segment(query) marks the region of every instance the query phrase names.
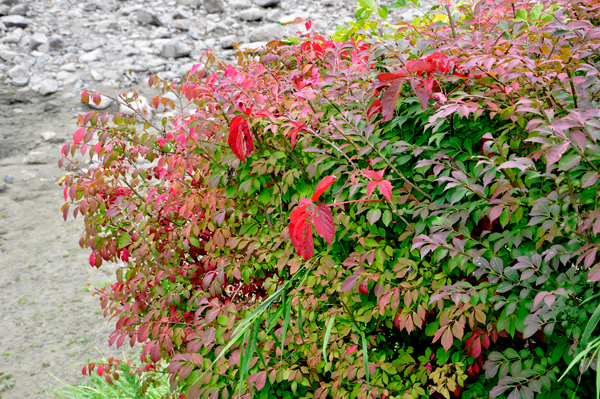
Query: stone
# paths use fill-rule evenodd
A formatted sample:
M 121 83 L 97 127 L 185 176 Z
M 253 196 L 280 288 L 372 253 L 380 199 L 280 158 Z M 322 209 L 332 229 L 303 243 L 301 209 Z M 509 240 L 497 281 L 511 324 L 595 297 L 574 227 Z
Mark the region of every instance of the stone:
M 164 27 L 159 27 L 154 30 L 150 35 L 150 37 L 154 39 L 159 38 L 168 38 L 172 37 L 172 34 L 169 28 L 162 26 Z M 135 54 L 139 53 L 139 51 L 138 50 Z
M 4 176 L 4 182 L 8 184 L 11 184 L 15 182 L 15 177 L 9 174 L 8 174 Z
M 8 28 L 14 27 L 19 28 L 25 28 L 29 25 L 29 21 L 25 18 L 23 16 L 17 15 L 8 15 L 10 16 L 5 16 L 0 18 L 0 22 L 1 22 Z
M 119 111 L 125 114 L 129 115 L 133 115 L 137 112 L 141 112 L 145 118 L 151 118 L 152 114 L 152 110 L 149 101 L 144 97 L 140 95 L 133 101 L 126 103 L 129 105 L 120 104 Z M 133 98 L 133 94 L 130 92 L 124 97 L 129 98 Z
M 0 58 L 6 61 L 12 61 L 15 57 L 19 56 L 19 53 L 11 51 L 6 50 L 0 50 Z
M 90 12 L 96 11 L 99 8 L 97 4 L 93 3 L 88 3 L 83 7 L 83 11 Z
M 49 131 L 41 133 L 41 137 L 46 141 L 48 141 L 55 137 L 57 134 L 56 132 L 52 131 Z
M 104 39 L 100 38 L 92 40 L 89 40 L 85 42 L 81 45 L 81 49 L 87 52 L 94 50 L 103 46 L 106 42 Z
M 281 38 L 283 34 L 283 29 L 280 24 L 275 23 L 271 23 L 259 27 L 254 29 L 248 36 L 249 42 L 261 42 Z
M 18 4 L 20 0 L 0 0 L 0 4 L 2 5 L 6 5 L 11 6 Z
M 17 65 L 12 68 L 6 72 L 6 75 L 12 80 L 14 85 L 21 86 L 27 85 L 29 81 L 30 76 L 29 75 L 28 68 L 25 68 L 27 67 L 21 65 Z M 14 83 L 16 79 L 20 79 L 18 84 Z M 23 79 L 26 79 L 25 83 L 23 84 L 22 85 Z
M 70 72 L 75 72 L 76 70 L 76 65 L 73 63 L 68 63 L 61 65 L 58 70 Z
M 172 17 L 174 20 L 179 19 L 188 19 L 192 18 L 192 15 L 188 12 L 180 7 L 173 12 Z
M 35 165 L 44 164 L 48 163 L 48 157 L 43 155 L 45 154 L 39 151 L 33 151 L 29 153 L 27 157 L 23 159 L 23 163 L 29 165 Z
M 29 78 L 25 77 L 19 77 L 11 79 L 11 84 L 15 85 L 13 86 L 22 87 L 27 86 L 27 85 L 29 82 Z
M 322 5 L 326 7 L 331 7 L 335 5 L 335 1 L 337 0 L 322 0 Z
M 48 42 L 49 50 L 54 51 L 60 50 L 61 49 L 65 46 L 65 42 L 63 38 L 58 36 L 54 36 L 49 38 L 48 37 Z
M 186 31 L 188 31 L 193 24 L 193 21 L 189 19 L 176 19 L 171 22 L 171 25 L 175 28 L 179 30 Z
M 166 58 L 180 58 L 188 55 L 192 52 L 192 48 L 186 44 L 178 40 L 173 39 L 168 41 L 164 42 L 161 48 L 161 55 Z
M 10 11 L 10 6 L 3 4 L 1 5 L 0 6 L 0 16 L 4 16 L 8 15 L 9 9 Z
M 229 7 L 233 9 L 246 9 L 251 7 L 251 3 L 247 0 L 231 0 L 229 3 Z
M 102 59 L 104 56 L 102 49 L 97 49 L 84 54 L 82 54 L 79 58 L 79 62 L 82 63 L 88 63 L 97 61 Z
M 0 31 L 6 31 L 7 29 L 7 28 L 1 21 L 0 23 Z
M 197 8 L 201 5 L 203 4 L 203 0 L 177 0 L 177 3 L 181 5 L 194 7 Z
M 16 15 L 25 16 L 28 10 L 28 8 L 27 6 L 22 4 L 19 4 L 14 6 L 8 11 L 8 15 Z
M 54 79 L 45 79 L 41 82 L 39 92 L 44 96 L 52 94 L 58 91 L 58 82 Z
M 98 110 L 102 110 L 107 108 L 112 104 L 112 100 L 109 98 L 103 95 L 101 95 L 101 100 L 99 104 L 95 104 L 94 102 L 90 100 L 91 101 L 87 104 L 90 108 Z
M 270 7 L 278 5 L 280 2 L 280 0 L 256 0 L 256 4 L 261 7 Z
M 242 20 L 249 21 L 256 21 L 262 19 L 264 15 L 264 10 L 259 9 L 259 8 L 254 7 L 252 8 L 246 9 L 239 12 L 239 16 Z
M 280 10 L 278 9 L 274 9 L 270 11 L 269 11 L 266 16 L 266 19 L 271 22 L 277 22 L 282 18 L 282 14 Z
M 137 19 L 139 23 L 146 25 L 160 26 L 164 25 L 163 21 L 160 18 L 156 13 L 150 11 L 144 10 L 138 10 L 137 13 Z
M 48 38 L 42 33 L 35 33 L 31 38 L 29 45 L 30 49 L 35 50 L 37 49 L 48 42 Z
M 233 47 L 233 43 L 235 42 L 239 42 L 236 36 L 234 35 L 229 35 L 220 38 L 219 43 L 223 49 L 232 49 Z
M 90 72 L 91 75 L 93 80 L 97 81 L 101 81 L 104 80 L 104 76 L 102 72 L 100 70 L 96 69 L 92 69 Z
M 225 9 L 222 0 L 204 0 L 204 5 L 206 12 L 210 14 L 215 13 L 220 13 L 225 11 Z

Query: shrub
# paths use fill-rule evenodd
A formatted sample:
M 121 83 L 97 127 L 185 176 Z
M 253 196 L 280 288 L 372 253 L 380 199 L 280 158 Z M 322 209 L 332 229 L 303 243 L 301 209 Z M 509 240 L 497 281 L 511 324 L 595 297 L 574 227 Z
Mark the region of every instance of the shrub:
M 151 77 L 148 84 L 178 97 L 177 104 L 162 95 L 152 101 L 154 108 L 179 110 L 159 123 L 118 113 L 112 118 L 94 111 L 81 116 L 73 141 L 62 148 L 69 174 L 62 178 L 65 196 L 64 214 L 85 215 L 85 228 L 80 245 L 91 248 L 90 265 L 121 259 L 117 283 L 100 293 L 105 316 L 117 319 L 109 343 L 143 343 L 142 361 L 150 368 L 164 360 L 174 394 L 192 398 L 266 397 L 341 398 L 392 397 L 477 398 L 589 397 L 596 389 L 589 368 L 596 368 L 597 343 L 598 299 L 600 213 L 598 209 L 600 117 L 598 108 L 600 32 L 597 1 L 485 1 L 443 6 L 450 18 L 432 14 L 411 24 L 400 24 L 393 35 L 382 34 L 382 22 L 363 19 L 336 34 L 337 42 L 312 34 L 305 38 L 270 42 L 264 53 L 239 53 L 238 66 L 226 65 L 207 53 L 205 62 L 194 67 L 180 86 Z M 88 154 L 95 163 L 82 170 L 75 153 Z M 370 1 L 361 1 L 361 15 L 376 12 Z M 99 101 L 99 94 L 84 93 L 83 101 Z M 189 101 L 196 108 L 190 113 L 181 109 Z

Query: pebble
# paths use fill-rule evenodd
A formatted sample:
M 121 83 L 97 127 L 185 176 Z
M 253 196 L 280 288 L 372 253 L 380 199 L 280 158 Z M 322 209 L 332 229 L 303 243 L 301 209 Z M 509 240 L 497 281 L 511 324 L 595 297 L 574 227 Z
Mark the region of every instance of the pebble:
M 82 55 L 78 59 L 80 63 L 89 63 L 100 60 L 104 58 L 104 53 L 101 49 L 97 49 L 93 51 L 91 51 Z
M 156 13 L 150 11 L 144 10 L 140 10 L 138 11 L 137 12 L 137 18 L 138 22 L 145 25 L 149 25 L 160 26 L 164 25 L 163 21 L 159 17 Z
M 252 8 L 246 9 L 242 11 L 239 13 L 239 17 L 243 20 L 248 21 L 256 21 L 262 19 L 264 15 L 264 10 L 259 9 L 259 8 L 254 7 Z
M 46 141 L 50 140 L 56 136 L 57 134 L 56 132 L 52 131 L 49 131 L 41 133 L 41 137 Z
M 207 13 L 211 14 L 224 12 L 225 10 L 222 0 L 204 0 L 204 6 Z
M 14 67 L 7 71 L 6 75 L 11 79 L 11 83 L 16 86 L 26 86 L 29 82 L 30 77 L 28 71 L 23 65 L 18 65 Z
M 252 6 L 250 2 L 246 0 L 231 0 L 229 3 L 229 7 L 232 9 L 246 9 L 251 7 Z
M 58 82 L 54 79 L 45 79 L 41 82 L 39 92 L 44 96 L 52 94 L 58 91 Z
M 9 174 L 8 174 L 4 176 L 4 182 L 8 184 L 11 184 L 15 182 L 15 177 Z
M 235 35 L 229 35 L 221 38 L 219 43 L 220 45 L 223 49 L 232 49 L 233 47 L 233 43 L 235 42 L 239 42 L 239 41 Z
M 8 28 L 14 27 L 21 28 L 25 28 L 29 25 L 29 21 L 25 18 L 23 16 L 17 15 L 8 15 L 10 16 L 5 16 L 0 18 L 0 22 L 1 22 Z
M 259 27 L 253 30 L 248 36 L 249 42 L 256 42 L 267 41 L 281 37 L 283 34 L 283 28 L 280 24 L 274 23 L 270 23 Z
M 31 38 L 29 42 L 29 46 L 32 50 L 36 50 L 37 49 L 41 46 L 48 43 L 48 39 L 45 34 L 41 33 L 35 33 Z
M 180 58 L 188 55 L 192 52 L 192 48 L 186 44 L 178 40 L 169 40 L 162 44 L 161 55 L 166 58 Z

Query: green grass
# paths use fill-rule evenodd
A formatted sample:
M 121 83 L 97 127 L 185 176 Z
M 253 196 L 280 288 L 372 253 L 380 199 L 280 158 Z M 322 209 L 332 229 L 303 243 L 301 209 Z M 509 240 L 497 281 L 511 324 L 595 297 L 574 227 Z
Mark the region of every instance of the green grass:
M 53 390 L 47 389 L 47 391 L 62 399 L 155 399 L 159 399 L 168 393 L 169 387 L 166 377 L 157 387 L 149 387 L 146 393 L 142 395 L 141 390 L 141 382 L 140 377 L 136 374 L 130 375 L 130 367 L 123 364 L 119 372 L 120 377 L 119 380 L 114 382 L 114 385 L 109 385 L 104 378 L 97 375 L 94 371 L 91 377 L 86 377 L 84 383 L 76 386 L 67 384 L 57 379 L 65 387 L 58 390 Z

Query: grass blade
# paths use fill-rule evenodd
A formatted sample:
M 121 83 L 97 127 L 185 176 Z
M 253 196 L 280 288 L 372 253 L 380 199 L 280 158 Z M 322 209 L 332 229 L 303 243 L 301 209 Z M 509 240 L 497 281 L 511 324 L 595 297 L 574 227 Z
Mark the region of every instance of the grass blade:
M 250 345 L 248 342 L 245 352 L 243 348 L 244 342 L 247 342 L 250 334 L 250 330 L 248 328 L 245 333 L 243 343 L 242 341 L 241 356 L 240 362 L 241 368 L 239 384 L 239 393 L 241 397 L 242 387 L 242 385 L 244 380 L 246 368 L 247 359 L 249 356 Z
M 590 342 L 587 347 L 578 354 L 571 362 L 568 366 L 566 370 L 563 374 L 557 381 L 561 381 L 564 377 L 570 370 L 572 368 L 583 358 L 592 350 L 599 346 L 600 341 L 600 337 L 599 337 Z
M 368 367 L 368 347 L 366 338 L 363 332 L 358 328 L 354 322 L 351 322 L 352 327 L 354 328 L 357 333 L 361 336 L 362 347 L 363 357 L 363 365 L 365 373 L 365 377 L 367 382 L 367 386 L 369 387 L 370 381 L 370 375 Z
M 592 333 L 596 327 L 600 318 L 600 303 L 597 308 L 596 308 L 587 325 L 582 336 L 581 344 L 583 348 L 584 347 L 586 346 L 589 339 Z
M 327 351 L 326 353 L 328 343 L 333 325 L 335 321 L 335 316 L 334 316 L 330 318 L 326 331 L 324 338 L 323 347 L 323 355 L 326 365 L 326 369 L 329 369 L 329 366 L 327 358 Z
M 292 304 L 291 304 L 293 296 L 287 300 L 287 305 L 286 303 L 285 309 L 281 339 L 281 352 L 283 356 L 283 352 L 285 344 L 286 335 L 289 324 L 291 311 Z

